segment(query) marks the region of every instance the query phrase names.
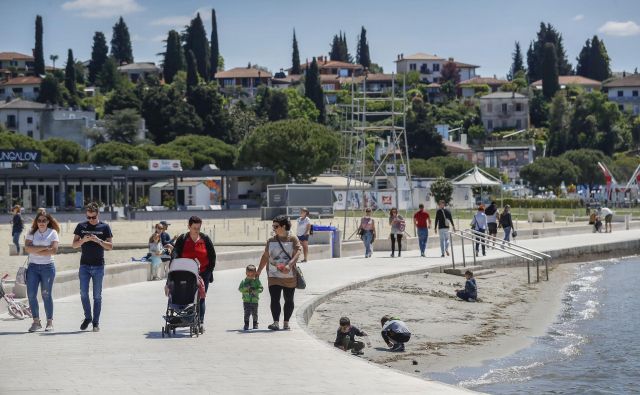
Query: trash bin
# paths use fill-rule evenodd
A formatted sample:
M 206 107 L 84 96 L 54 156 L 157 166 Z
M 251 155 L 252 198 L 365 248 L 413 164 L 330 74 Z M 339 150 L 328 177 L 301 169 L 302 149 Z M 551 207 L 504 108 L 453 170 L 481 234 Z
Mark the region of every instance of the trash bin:
M 340 232 L 335 226 L 327 225 L 312 225 L 312 229 L 314 234 L 317 232 L 331 232 L 330 242 L 330 246 L 332 253 L 332 258 L 340 257 L 341 251 L 340 236 Z

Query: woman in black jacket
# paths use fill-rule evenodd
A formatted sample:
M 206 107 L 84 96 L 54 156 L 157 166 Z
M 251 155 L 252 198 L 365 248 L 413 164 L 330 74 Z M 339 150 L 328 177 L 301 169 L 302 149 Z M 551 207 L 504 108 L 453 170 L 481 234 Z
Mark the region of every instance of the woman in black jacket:
M 215 267 L 216 259 L 216 253 L 211 239 L 205 234 L 200 231 L 202 225 L 202 221 L 198 216 L 193 216 L 189 219 L 188 226 L 189 232 L 180 235 L 176 240 L 175 246 L 172 254 L 173 258 L 185 258 L 194 259 L 199 262 L 199 273 L 203 280 L 205 285 L 205 293 L 208 291 L 209 283 L 213 282 L 213 277 L 212 273 Z M 200 323 L 203 323 L 205 312 L 205 299 L 200 299 Z M 204 328 L 201 324 L 201 333 L 204 333 Z
M 504 230 L 504 237 L 502 245 L 504 246 L 504 241 L 510 242 L 510 238 L 512 233 L 513 228 L 513 224 L 509 205 L 505 205 L 504 209 L 500 217 L 499 221 L 500 225 Z

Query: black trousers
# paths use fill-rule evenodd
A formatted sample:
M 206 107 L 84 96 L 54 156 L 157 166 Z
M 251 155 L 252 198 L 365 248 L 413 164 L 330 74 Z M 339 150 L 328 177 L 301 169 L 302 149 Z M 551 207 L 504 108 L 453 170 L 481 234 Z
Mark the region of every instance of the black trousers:
M 392 234 L 390 235 L 391 239 L 391 245 L 392 253 L 395 253 L 395 249 L 396 239 L 397 237 L 398 249 L 399 254 L 401 253 L 402 247 L 402 239 L 403 235 L 401 234 L 395 235 L 397 234 Z
M 258 303 L 255 303 L 243 302 L 244 312 L 244 323 L 248 325 L 250 321 L 250 317 L 252 316 L 253 318 L 253 322 L 254 324 L 258 324 Z
M 278 322 L 280 317 L 281 311 L 281 307 L 280 303 L 281 295 L 284 294 L 284 321 L 288 322 L 293 312 L 294 308 L 294 298 L 295 288 L 291 288 L 283 287 L 279 285 L 273 285 L 268 287 L 271 299 L 270 307 L 272 316 L 274 322 Z

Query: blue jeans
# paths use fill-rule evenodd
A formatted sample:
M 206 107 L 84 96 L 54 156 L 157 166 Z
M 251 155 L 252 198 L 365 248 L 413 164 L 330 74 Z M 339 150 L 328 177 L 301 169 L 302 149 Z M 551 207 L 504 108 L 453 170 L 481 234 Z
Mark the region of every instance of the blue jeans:
M 34 318 L 39 318 L 39 305 L 37 297 L 38 287 L 40 286 L 46 314 L 47 320 L 53 319 L 53 305 L 52 290 L 56 272 L 55 267 L 53 263 L 47 264 L 38 264 L 30 263 L 27 268 L 26 275 L 27 294 L 30 308 Z
M 80 295 L 86 320 L 91 320 L 94 326 L 98 326 L 101 310 L 102 299 L 101 295 L 102 291 L 104 272 L 104 265 L 98 265 L 94 266 L 90 265 L 80 265 L 79 271 Z M 89 297 L 89 283 L 91 279 L 93 283 L 93 316 L 92 314 L 91 305 Z
M 428 237 L 428 228 L 417 228 L 417 232 L 419 244 L 420 251 L 423 256 L 424 253 L 427 245 Z
M 504 227 L 504 239 L 502 240 L 510 242 L 511 232 L 511 227 Z
M 367 257 L 372 255 L 372 250 L 371 246 L 373 238 L 373 232 L 371 231 L 365 230 L 362 239 L 364 243 L 365 249 L 365 254 Z
M 449 235 L 448 228 L 442 228 L 438 230 L 440 243 L 441 253 L 444 257 L 445 252 L 448 250 L 449 240 Z
M 20 254 L 20 240 L 21 232 L 14 232 L 16 233 L 12 233 L 13 242 L 16 247 L 18 255 Z

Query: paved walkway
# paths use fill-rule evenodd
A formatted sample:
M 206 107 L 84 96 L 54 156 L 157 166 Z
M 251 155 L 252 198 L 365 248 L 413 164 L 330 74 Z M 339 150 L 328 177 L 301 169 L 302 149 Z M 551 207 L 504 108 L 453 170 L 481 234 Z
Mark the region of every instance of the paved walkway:
M 243 277 L 243 270 L 218 271 L 207 299 L 206 334 L 198 338 L 189 338 L 188 334 L 167 339 L 160 336 L 166 302 L 162 282 L 150 282 L 108 289 L 103 292 L 103 313 L 100 333 L 79 332 L 82 310 L 78 296 L 55 300 L 55 333 L 26 333 L 29 322 L 0 316 L 0 334 L 4 363 L 0 373 L 0 393 L 80 393 L 84 394 L 109 393 L 206 393 L 227 394 L 338 393 L 422 393 L 454 394 L 469 392 L 463 389 L 425 380 L 376 365 L 333 349 L 323 340 L 312 337 L 292 319 L 292 331 L 271 332 L 265 329 L 243 333 L 241 296 L 236 288 Z M 451 259 L 439 258 L 439 250 L 428 250 L 428 258 L 420 258 L 414 250 L 401 259 L 389 259 L 386 253 L 376 253 L 372 260 L 357 257 L 310 262 L 304 266 L 308 289 L 296 293 L 297 309 L 328 291 L 354 282 L 399 272 L 449 264 Z M 545 250 L 640 238 L 640 229 L 610 234 L 581 235 L 522 241 L 523 245 Z M 268 291 L 264 291 L 260 308 L 260 324 L 263 329 L 269 324 Z M 489 258 L 500 255 L 498 251 L 490 251 Z M 382 345 L 381 341 L 373 337 L 374 346 Z

